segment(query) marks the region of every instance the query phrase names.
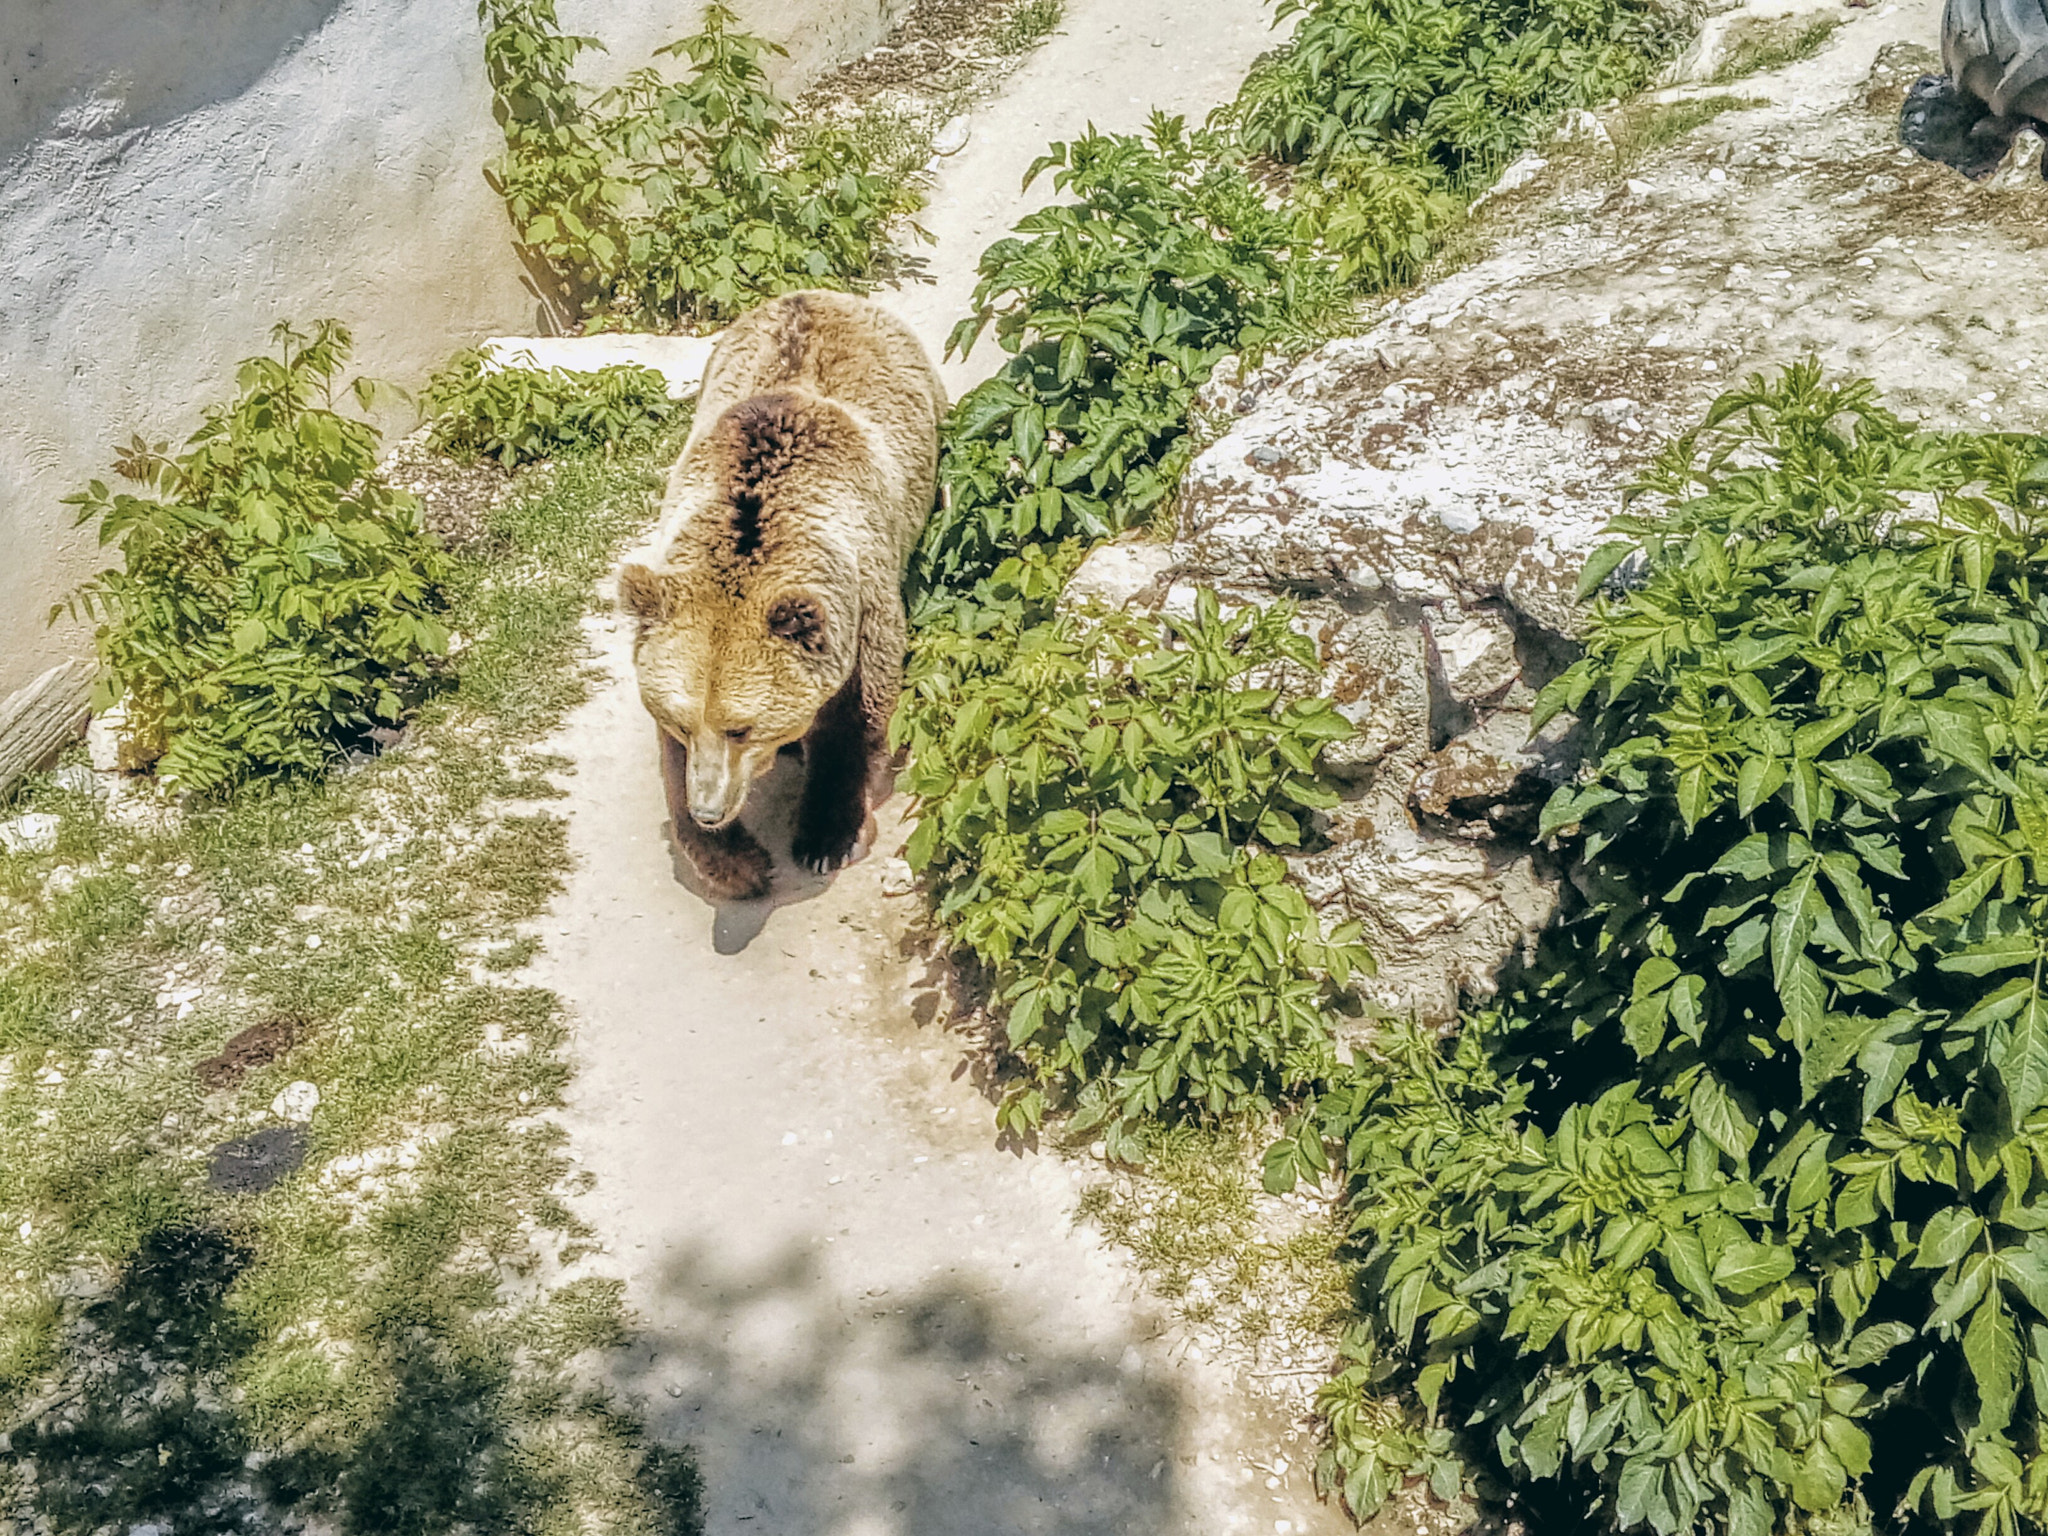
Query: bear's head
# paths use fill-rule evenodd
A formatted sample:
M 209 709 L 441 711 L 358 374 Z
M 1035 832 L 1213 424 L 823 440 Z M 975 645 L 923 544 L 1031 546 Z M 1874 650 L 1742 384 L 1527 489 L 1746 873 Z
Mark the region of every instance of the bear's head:
M 845 685 L 855 666 L 858 608 L 850 582 L 763 579 L 747 592 L 671 568 L 629 562 L 619 571 L 619 603 L 636 621 L 635 663 L 642 700 L 662 730 L 686 748 L 689 815 L 704 828 L 722 827 L 738 815 L 755 780 L 769 769 L 781 748 L 804 738 L 819 710 Z

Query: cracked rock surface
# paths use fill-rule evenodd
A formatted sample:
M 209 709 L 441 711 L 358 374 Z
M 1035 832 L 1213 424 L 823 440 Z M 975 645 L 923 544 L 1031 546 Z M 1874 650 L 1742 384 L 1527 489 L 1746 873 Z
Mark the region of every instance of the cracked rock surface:
M 1184 483 L 1172 584 L 1207 584 L 1241 600 L 1294 597 L 1325 661 L 1320 685 L 1361 731 L 1326 760 L 1349 786 L 1321 845 L 1293 858 L 1299 881 L 1331 914 L 1361 918 L 1380 965 L 1378 1004 L 1445 1024 L 1464 998 L 1481 997 L 1555 909 L 1560 871 L 1532 838 L 1542 799 L 1577 767 L 1568 721 L 1528 739 L 1535 692 L 1570 661 L 1583 620 L 1576 574 L 1653 453 L 1747 375 L 1815 354 L 1830 371 L 1873 376 L 1889 406 L 1934 426 L 2039 430 L 2048 393 L 2033 363 L 2048 302 L 2017 278 L 2037 264 L 2048 197 L 2020 155 L 1982 186 L 1904 151 L 1894 137 L 1904 93 L 1933 60 L 1940 4 L 1913 2 L 1851 13 L 1816 57 L 1724 86 L 1680 85 L 1592 129 L 1576 118 L 1559 141 L 1515 165 L 1484 201 L 1483 259 L 1388 302 L 1360 335 L 1330 342 L 1289 369 L 1221 370 L 1202 401 L 1201 419 L 1220 432 L 1196 458 Z M 1714 95 L 1737 99 L 1665 148 L 1643 150 L 1644 124 Z

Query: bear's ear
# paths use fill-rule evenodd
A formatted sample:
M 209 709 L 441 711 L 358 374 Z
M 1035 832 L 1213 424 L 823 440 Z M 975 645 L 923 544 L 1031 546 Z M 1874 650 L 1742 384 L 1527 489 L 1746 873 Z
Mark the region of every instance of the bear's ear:
M 662 573 L 647 565 L 635 562 L 626 564 L 620 569 L 617 580 L 618 600 L 621 607 L 639 621 L 648 623 L 659 622 L 667 616 L 668 602 L 667 584 Z
M 816 596 L 802 592 L 789 592 L 777 597 L 768 610 L 767 625 L 771 634 L 791 642 L 809 655 L 822 656 L 828 651 L 827 619 L 823 604 Z

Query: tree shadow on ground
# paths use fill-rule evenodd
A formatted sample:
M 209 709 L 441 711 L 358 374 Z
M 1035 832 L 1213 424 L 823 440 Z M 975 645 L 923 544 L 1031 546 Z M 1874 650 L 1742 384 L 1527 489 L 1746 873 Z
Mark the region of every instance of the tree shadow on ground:
M 1050 1317 L 1025 1328 L 1007 1318 L 990 1298 L 945 1276 L 906 1290 L 871 1290 L 854 1298 L 828 1277 L 825 1253 L 799 1246 L 741 1272 L 692 1254 L 667 1265 L 651 1308 L 662 1320 L 625 1352 L 624 1387 L 644 1403 L 655 1434 L 695 1446 L 704 1466 L 713 1536 L 752 1531 L 828 1536 L 1084 1536 L 1145 1536 L 1184 1529 L 1187 1515 L 1179 1474 L 1189 1415 L 1173 1388 L 1149 1375 L 1121 1343 L 1093 1348 L 1081 1328 L 1063 1335 Z
M 398 1275 L 377 1288 L 373 1327 L 356 1344 L 364 1359 L 352 1379 L 368 1401 L 331 1401 L 293 1445 L 271 1445 L 242 1407 L 237 1381 L 260 1337 L 233 1301 L 233 1287 L 258 1260 L 257 1245 L 227 1228 L 203 1223 L 169 1224 L 148 1233 L 113 1289 L 85 1306 L 66 1328 L 65 1382 L 30 1405 L 0 1442 L 17 1475 L 12 1491 L 0 1476 L 0 1527 L 66 1536 L 148 1523 L 189 1536 L 276 1529 L 287 1514 L 317 1513 L 334 1536 L 439 1536 L 443 1533 L 530 1529 L 578 1497 L 549 1438 L 573 1427 L 561 1409 L 575 1391 L 559 1373 L 533 1369 L 518 1340 L 460 1303 L 440 1275 Z M 700 1484 L 689 1452 L 656 1446 L 631 1459 L 631 1486 L 614 1490 L 636 1516 L 618 1528 L 655 1536 L 693 1536 L 701 1529 Z M 638 1425 L 607 1419 L 607 1407 L 586 1399 L 582 1423 L 637 1439 Z

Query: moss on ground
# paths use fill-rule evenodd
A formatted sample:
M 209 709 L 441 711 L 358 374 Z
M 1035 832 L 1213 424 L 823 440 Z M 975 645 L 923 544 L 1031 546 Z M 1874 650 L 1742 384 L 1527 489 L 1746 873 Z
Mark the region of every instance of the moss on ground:
M 560 1130 L 544 1117 L 567 1081 L 565 1016 L 556 997 L 507 979 L 568 862 L 540 740 L 585 693 L 581 623 L 597 578 L 637 528 L 678 432 L 640 458 L 566 460 L 523 486 L 459 565 L 449 618 L 466 640 L 446 689 L 394 749 L 316 780 L 252 786 L 227 803 L 166 807 L 145 787 L 109 799 L 81 767 L 30 781 L 18 807 L 59 817 L 53 849 L 0 854 L 0 1425 L 0 1525 L 68 1534 L 153 1519 L 184 1535 L 293 1525 L 316 1512 L 336 1531 L 395 1536 L 462 1530 L 689 1532 L 698 1528 L 696 1475 L 687 1455 L 655 1446 L 587 1367 L 626 1327 L 618 1286 L 573 1270 L 587 1236 L 559 1198 L 568 1172 Z M 310 1119 L 290 1101 L 318 1090 Z

